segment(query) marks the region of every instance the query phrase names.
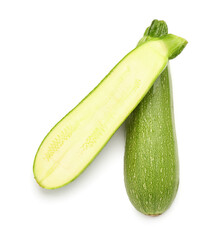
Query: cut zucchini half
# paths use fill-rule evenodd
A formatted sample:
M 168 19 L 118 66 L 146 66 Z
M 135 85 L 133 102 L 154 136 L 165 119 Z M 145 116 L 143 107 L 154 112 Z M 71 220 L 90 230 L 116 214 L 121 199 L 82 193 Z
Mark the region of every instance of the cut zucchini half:
M 91 92 L 50 131 L 41 144 L 35 157 L 33 169 L 35 178 L 39 185 L 48 189 L 53 189 L 61 187 L 67 184 L 76 178 L 92 161 L 111 137 L 118 128 L 146 94 L 157 78 L 167 65 L 168 59 L 173 58 L 179 54 L 188 43 L 185 39 L 170 34 L 149 41 L 136 48 L 124 57 L 99 84 L 95 89 Z

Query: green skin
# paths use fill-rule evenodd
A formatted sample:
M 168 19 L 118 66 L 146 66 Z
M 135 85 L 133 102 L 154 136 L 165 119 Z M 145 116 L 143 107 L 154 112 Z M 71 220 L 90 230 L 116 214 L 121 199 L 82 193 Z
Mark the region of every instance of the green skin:
M 169 208 L 176 195 L 179 183 L 179 167 L 177 145 L 174 121 L 174 117 L 172 91 L 170 72 L 167 66 L 147 94 L 126 121 L 126 142 L 124 168 L 124 174 L 126 190 L 130 200 L 137 210 L 147 215 L 157 215 L 161 214 Z M 167 34 L 167 27 L 165 22 L 155 20 L 152 24 L 150 28 L 146 30 L 144 37 L 140 40 L 139 45 L 152 36 L 157 37 Z

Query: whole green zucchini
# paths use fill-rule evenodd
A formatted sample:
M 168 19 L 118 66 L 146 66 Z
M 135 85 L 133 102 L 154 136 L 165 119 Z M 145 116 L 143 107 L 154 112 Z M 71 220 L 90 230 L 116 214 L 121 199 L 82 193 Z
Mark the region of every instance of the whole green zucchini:
M 124 165 L 124 176 L 127 193 L 131 202 L 137 210 L 147 215 L 159 215 L 169 208 L 175 197 L 177 192 L 179 181 L 179 169 L 177 144 L 174 121 L 172 90 L 169 68 L 168 65 L 155 82 L 150 90 L 126 121 L 126 141 Z M 168 31 L 166 23 L 163 21 L 154 20 L 151 25 L 146 31 L 143 38 L 139 42 L 138 46 L 151 37 L 160 37 L 167 34 Z

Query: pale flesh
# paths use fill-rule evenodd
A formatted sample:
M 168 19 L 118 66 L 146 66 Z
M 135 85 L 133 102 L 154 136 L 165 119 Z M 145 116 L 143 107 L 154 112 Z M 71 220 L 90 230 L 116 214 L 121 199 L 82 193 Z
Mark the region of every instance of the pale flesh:
M 61 120 L 49 133 L 44 139 L 37 152 L 34 164 L 34 174 L 37 181 L 43 188 L 51 189 L 60 187 L 75 179 L 90 163 L 100 151 L 121 124 L 137 105 L 147 92 L 165 67 L 168 61 L 168 50 L 161 40 L 157 40 L 148 42 L 135 49 L 126 56 L 84 100 Z

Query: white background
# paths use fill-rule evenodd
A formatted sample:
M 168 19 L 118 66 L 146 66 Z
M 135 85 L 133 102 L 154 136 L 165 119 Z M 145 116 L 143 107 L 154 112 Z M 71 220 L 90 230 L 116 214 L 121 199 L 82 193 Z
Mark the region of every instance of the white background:
M 103 1 L 98 0 L 90 1 L 22 0 L 18 1 L 2 0 L 0 4 L 0 130 L 1 147 L 0 164 L 0 240 L 19 239 L 45 240 L 50 239 L 179 239 L 223 239 L 222 225 L 223 221 L 223 178 L 222 174 L 223 164 L 223 114 L 223 80 L 222 75 L 223 63 L 222 59 L 223 47 L 223 19 L 221 1 L 214 0 L 210 1 L 201 0 L 186 1 L 172 0 L 136 1 L 124 0 Z M 169 27 L 169 32 L 186 38 L 189 43 L 181 55 L 170 62 L 173 82 L 175 115 L 180 161 L 180 187 L 176 198 L 169 211 L 158 217 L 150 217 L 137 212 L 129 201 L 125 190 L 123 178 L 124 126 L 119 129 L 95 160 L 79 178 L 70 184 L 58 190 L 44 190 L 37 185 L 33 177 L 32 168 L 34 156 L 41 141 L 48 131 L 90 91 L 94 88 L 122 57 L 135 47 L 145 30 L 154 18 L 165 20 Z

